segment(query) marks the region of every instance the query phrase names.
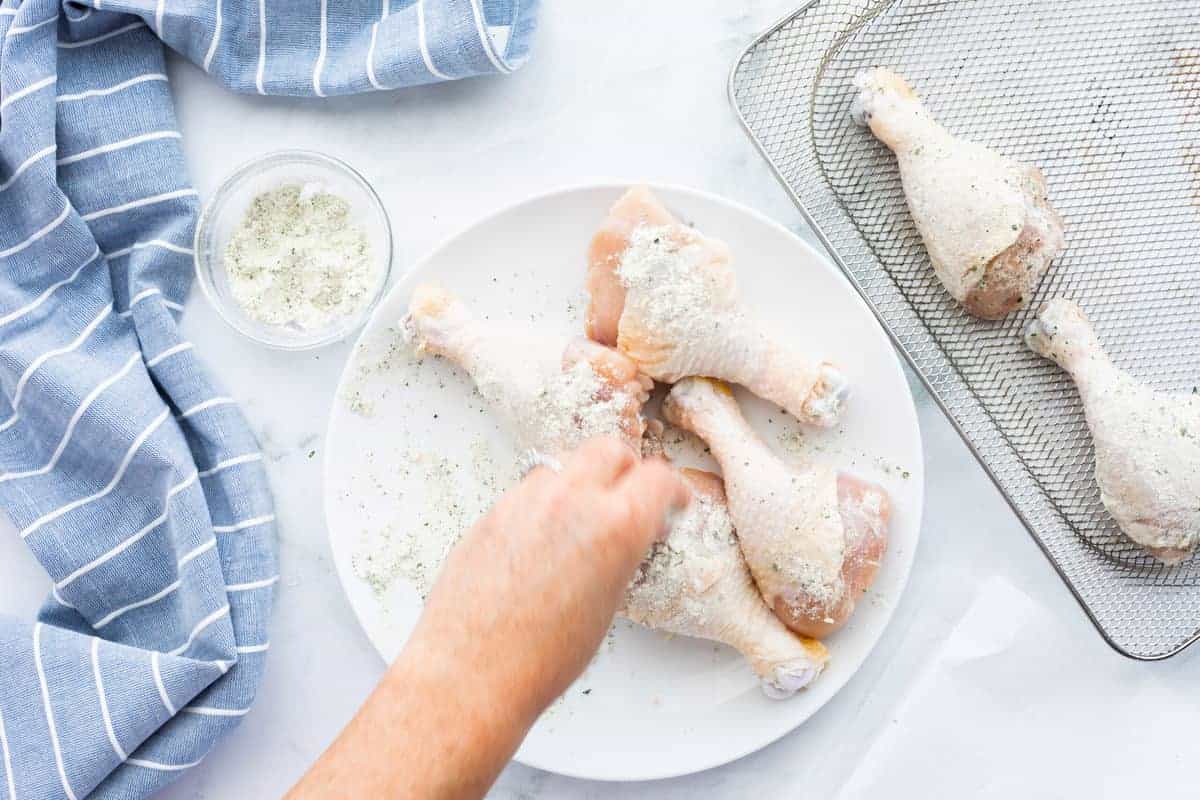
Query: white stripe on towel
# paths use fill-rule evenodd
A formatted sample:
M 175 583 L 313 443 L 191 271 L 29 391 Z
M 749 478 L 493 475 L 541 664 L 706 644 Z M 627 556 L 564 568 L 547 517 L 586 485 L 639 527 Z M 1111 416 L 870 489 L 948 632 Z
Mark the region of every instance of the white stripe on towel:
M 163 299 L 162 304 L 169 308 L 180 312 L 183 308 L 179 304 L 164 300 Z M 155 289 L 137 298 L 138 301 L 143 300 L 150 296 L 162 294 L 160 290 Z M 133 313 L 132 307 L 118 313 L 119 317 L 126 319 L 131 317 Z
M 169 654 L 177 656 L 185 652 L 191 646 L 202 631 L 210 625 L 225 616 L 230 612 L 230 606 L 226 604 L 221 608 L 216 610 L 199 622 L 195 627 L 183 645 L 169 652 Z
M 246 715 L 250 710 L 249 708 L 233 709 L 220 708 L 205 706 L 190 706 L 182 709 L 182 713 L 187 713 L 199 715 L 226 717 L 238 717 Z
M 142 83 L 158 81 L 166 82 L 168 79 L 166 75 L 161 73 L 147 73 L 121 82 L 109 87 L 87 90 L 79 93 L 58 95 L 57 99 L 58 103 L 72 102 L 93 97 L 107 96 Z
M 56 14 L 54 16 L 28 26 L 19 26 L 13 25 L 8 30 L 6 36 L 17 36 L 31 32 L 40 28 L 54 23 L 58 21 L 60 15 Z
M 165 139 L 181 139 L 181 134 L 177 131 L 157 131 L 136 136 L 108 144 L 99 146 L 74 154 L 57 159 L 56 163 L 61 166 L 76 163 L 95 156 L 112 152 L 147 142 Z
M 102 678 L 99 660 L 99 638 L 93 638 L 91 652 L 93 671 L 102 717 L 108 739 L 114 751 L 121 761 L 125 760 L 128 756 L 118 741 L 112 722 Z
M 13 172 L 9 179 L 0 184 L 0 193 L 9 188 L 26 170 L 40 159 L 56 152 L 56 145 L 50 145 L 32 155 L 19 165 Z
M 161 290 L 157 288 L 149 288 L 138 293 L 130 300 L 129 307 L 131 308 L 139 302 L 151 296 L 157 295 L 161 295 Z
M 127 374 L 140 359 L 140 352 L 134 352 L 120 369 L 100 383 L 83 399 L 69 420 L 64 432 L 55 450 L 46 464 L 39 468 L 22 472 L 12 472 L 0 474 L 0 483 L 10 480 L 23 478 L 46 474 L 54 468 L 65 449 L 80 419 L 97 397 Z
M 152 368 L 166 359 L 174 355 L 191 349 L 195 346 L 191 341 L 186 341 L 171 347 L 146 361 L 146 367 Z
M 93 627 L 97 630 L 106 626 L 119 617 L 128 612 L 154 603 L 170 594 L 180 587 L 181 581 L 177 580 L 150 596 L 115 610 L 94 623 Z
M 236 647 L 236 652 L 240 654 L 245 654 L 266 652 L 270 647 L 270 643 L 269 642 L 257 645 L 245 645 Z
M 163 28 L 163 22 L 165 7 L 165 0 L 158 0 L 155 15 L 155 31 L 159 38 L 162 38 Z
M 53 221 L 31 235 L 23 241 L 4 250 L 0 250 L 0 258 L 5 258 L 22 251 L 46 236 L 60 226 L 66 219 L 71 210 L 70 203 L 66 202 L 62 211 Z
M 207 73 L 210 69 L 211 63 L 216 53 L 220 38 L 222 26 L 222 0 L 216 0 L 215 9 L 215 21 L 214 30 L 211 42 L 203 63 L 203 68 Z
M 201 402 L 185 411 L 179 415 L 179 419 L 184 419 L 213 407 L 230 404 L 237 402 L 231 397 L 220 396 Z
M 112 491 L 124 475 L 137 451 L 170 414 L 169 408 L 165 410 L 144 430 L 135 439 L 125 454 L 114 476 L 106 486 L 94 494 L 68 503 L 42 516 L 21 531 L 21 537 L 26 538 L 46 524 L 78 508 L 100 499 Z
M 321 74 L 326 60 L 327 44 L 327 0 L 320 0 L 320 19 L 318 56 L 314 68 L 312 86 L 317 97 L 325 97 L 321 84 Z
M 9 747 L 7 737 L 4 726 L 2 710 L 0 712 L 0 750 L 2 750 L 3 759 L 3 763 L 5 770 L 8 793 L 10 800 L 16 800 L 16 796 Z
M 181 771 L 193 768 L 201 763 L 202 759 L 186 764 L 167 764 L 150 760 L 138 758 L 129 758 L 125 763 L 149 769 L 164 771 Z
M 387 19 L 389 11 L 390 0 L 381 0 L 381 11 L 380 22 L 373 24 L 366 60 L 366 70 L 369 81 L 374 88 L 379 90 L 383 90 L 387 88 L 378 81 L 374 68 L 374 52 L 376 45 L 378 30 L 381 22 Z
M 20 99 L 41 89 L 56 83 L 56 76 L 52 75 L 33 83 L 7 96 L 0 100 L 0 111 Z
M 121 317 L 126 319 L 132 315 L 132 308 L 138 303 L 150 297 L 163 294 L 159 288 L 148 288 L 138 293 L 130 300 L 128 309 L 117 314 Z M 182 306 L 163 299 L 163 305 L 177 310 L 181 310 Z
M 424 8 L 424 0 L 417 0 L 418 44 L 425 65 L 431 74 L 438 78 L 449 81 L 450 77 L 438 70 L 433 63 L 427 41 Z
M 226 586 L 226 592 L 236 592 L 247 591 L 271 586 L 278 582 L 280 578 L 279 574 L 265 579 L 239 584 L 234 584 Z
M 259 42 L 258 61 L 256 73 L 256 86 L 257 92 L 261 95 L 265 95 L 263 80 L 265 67 L 267 26 L 266 17 L 266 0 L 259 0 Z
M 153 651 L 151 657 L 151 663 L 153 678 L 161 700 L 169 715 L 173 717 L 176 713 L 176 708 L 172 703 L 167 692 L 161 675 L 160 654 L 158 651 Z
M 494 45 L 486 29 L 486 23 L 478 0 L 470 0 L 476 29 L 483 49 L 486 55 L 498 72 L 508 75 L 511 71 L 498 57 L 494 50 Z
M 56 602 L 65 607 L 73 610 L 76 608 L 64 598 L 60 593 L 57 586 L 52 586 L 52 595 Z
M 146 206 L 181 198 L 198 196 L 198 192 L 194 189 L 184 189 L 164 193 L 132 201 L 115 206 L 99 210 L 82 215 L 83 221 L 90 221 L 107 216 L 132 210 Z
M 58 42 L 57 47 L 63 49 L 72 49 L 86 47 L 120 35 L 135 29 L 144 27 L 143 22 L 139 20 L 104 34 L 88 39 L 82 40 L 75 42 Z
M 43 623 L 37 622 L 34 627 L 33 636 L 33 652 L 36 670 L 39 682 L 45 715 L 48 726 L 55 762 L 64 792 L 70 800 L 77 800 L 66 775 L 59 741 L 49 696 L 48 687 L 40 651 L 40 642 Z
M 245 463 L 249 463 L 261 461 L 263 457 L 262 452 L 256 452 L 227 459 L 218 463 L 210 468 L 199 472 L 199 477 L 204 478 L 209 477 L 229 467 Z
M 0 326 L 4 326 L 37 308 L 55 291 L 59 288 L 74 281 L 80 274 L 82 270 L 98 258 L 100 254 L 98 247 L 90 257 L 81 264 L 69 277 L 52 284 L 43 291 L 35 300 L 3 317 L 0 317 Z
M 377 22 L 372 25 L 370 39 L 366 59 L 366 73 L 369 81 L 373 88 L 380 90 L 386 89 L 378 80 L 374 68 L 374 56 L 379 26 L 380 23 Z M 385 17 L 386 15 L 386 0 L 385 1 Z
M 130 255 L 133 251 L 153 247 L 159 247 L 174 252 L 185 255 L 193 255 L 194 252 L 192 248 L 177 245 L 168 241 L 159 239 L 153 239 L 143 242 L 137 242 L 130 246 L 112 251 L 106 255 L 109 260 Z
M 166 521 L 169 513 L 168 504 L 170 499 L 197 481 L 197 475 L 194 471 L 189 477 L 169 490 L 164 501 L 164 510 L 162 514 L 116 546 L 87 564 L 81 567 L 57 583 L 57 588 L 64 588 L 75 580 L 111 559 L 130 547 L 150 532 Z
M 180 558 L 177 565 L 177 569 L 181 570 L 188 563 L 209 550 L 213 549 L 216 545 L 216 539 L 214 538 L 188 552 Z
M 8 430 L 20 417 L 19 405 L 28 382 L 36 371 L 51 358 L 71 352 L 79 347 L 104 320 L 113 311 L 110 303 L 91 321 L 71 343 L 62 347 L 46 351 L 32 361 L 21 376 L 16 385 L 12 401 L 14 412 L 4 423 L 0 423 L 0 431 Z
M 276 517 L 273 513 L 249 519 L 241 522 L 228 525 L 213 526 L 214 533 L 232 533 L 274 521 Z

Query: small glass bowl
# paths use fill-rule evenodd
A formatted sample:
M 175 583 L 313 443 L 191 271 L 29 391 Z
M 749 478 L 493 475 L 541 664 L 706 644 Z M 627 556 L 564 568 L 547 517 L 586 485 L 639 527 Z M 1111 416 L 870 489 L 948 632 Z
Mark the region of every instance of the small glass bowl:
M 361 326 L 369 317 L 381 298 L 389 279 L 392 257 L 392 244 L 389 220 L 380 199 L 368 182 L 355 170 L 340 160 L 313 151 L 285 150 L 267 154 L 239 167 L 223 182 L 202 210 L 196 229 L 194 247 L 196 273 L 201 289 L 223 319 L 232 327 L 249 338 L 271 347 L 288 350 L 305 350 L 324 346 L 340 340 Z M 350 205 L 350 220 L 366 231 L 374 256 L 381 265 L 379 281 L 370 300 L 355 314 L 335 320 L 327 327 L 313 329 L 265 324 L 248 316 L 232 295 L 224 263 L 224 253 L 232 234 L 256 196 L 286 184 L 305 184 L 311 182 L 323 184 L 329 191 L 344 198 Z

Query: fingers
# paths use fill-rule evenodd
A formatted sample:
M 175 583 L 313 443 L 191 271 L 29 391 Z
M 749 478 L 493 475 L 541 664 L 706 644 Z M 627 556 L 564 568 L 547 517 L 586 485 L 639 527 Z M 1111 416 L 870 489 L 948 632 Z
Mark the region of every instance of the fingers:
M 691 499 L 691 494 L 675 470 L 664 461 L 657 459 L 647 459 L 626 473 L 614 487 L 615 501 L 622 511 L 628 529 L 624 532 L 641 554 L 654 541 L 666 534 L 671 514 L 686 509 Z
M 679 471 L 684 480 L 695 494 L 702 496 L 723 504 L 726 500 L 723 480 L 719 475 L 703 470 L 682 467 Z
M 601 437 L 586 441 L 568 457 L 562 473 L 563 477 L 570 483 L 595 485 L 606 488 L 612 486 L 635 465 L 637 458 L 630 448 L 617 439 L 610 437 Z

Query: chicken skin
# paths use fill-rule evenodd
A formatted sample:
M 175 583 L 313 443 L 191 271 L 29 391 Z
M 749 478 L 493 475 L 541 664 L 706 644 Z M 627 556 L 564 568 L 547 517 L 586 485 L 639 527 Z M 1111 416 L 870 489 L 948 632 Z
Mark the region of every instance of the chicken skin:
M 402 326 L 419 351 L 443 356 L 469 373 L 490 408 L 503 418 L 522 448 L 551 456 L 571 450 L 586 439 L 603 435 L 616 436 L 639 453 L 645 422 L 640 413 L 652 383 L 639 375 L 636 365 L 616 351 L 586 339 L 548 336 L 531 324 L 499 322 L 476 318 L 462 301 L 441 287 L 427 285 L 416 288 Z
M 782 462 L 751 429 L 728 387 L 709 379 L 691 378 L 675 384 L 664 402 L 663 414 L 670 423 L 694 433 L 706 442 L 722 469 L 730 511 L 747 564 L 767 605 L 793 632 L 821 639 L 845 624 L 865 590 L 872 584 L 886 547 L 890 505 L 888 495 L 877 486 L 818 464 L 800 468 Z
M 854 81 L 859 91 L 853 106 L 854 117 L 895 153 L 908 205 L 936 274 L 950 294 L 973 315 L 989 320 L 1000 319 L 1027 302 L 1048 266 L 1064 247 L 1063 222 L 1048 200 L 1044 176 L 1037 167 L 1018 163 L 976 143 L 953 136 L 936 121 L 904 79 L 889 70 L 878 68 L 861 72 Z
M 828 427 L 837 421 L 849 387 L 845 378 L 833 364 L 814 362 L 787 343 L 772 336 L 742 305 L 727 245 L 680 223 L 645 187 L 632 188 L 616 202 L 589 246 L 587 286 L 591 297 L 587 320 L 588 336 L 625 354 L 649 377 L 669 384 L 691 375 L 707 376 L 737 383 L 790 412 L 804 423 Z
M 819 675 L 827 659 L 827 651 L 818 641 L 793 634 L 769 609 L 758 592 L 739 547 L 719 477 L 707 472 L 685 469 L 680 471 L 694 496 L 690 507 L 673 523 L 670 535 L 651 550 L 627 591 L 620 614 L 630 620 L 658 630 L 721 642 L 741 651 L 759 677 L 763 691 L 771 698 L 782 699 L 809 685 Z
M 1104 505 L 1127 536 L 1166 564 L 1176 564 L 1193 552 L 1200 537 L 1200 394 L 1168 394 L 1150 389 L 1113 364 L 1101 346 L 1092 325 L 1078 304 L 1058 297 L 1042 308 L 1026 332 L 1026 342 L 1033 351 L 1055 362 L 1070 374 L 1078 388 L 1095 448 L 1095 475 Z

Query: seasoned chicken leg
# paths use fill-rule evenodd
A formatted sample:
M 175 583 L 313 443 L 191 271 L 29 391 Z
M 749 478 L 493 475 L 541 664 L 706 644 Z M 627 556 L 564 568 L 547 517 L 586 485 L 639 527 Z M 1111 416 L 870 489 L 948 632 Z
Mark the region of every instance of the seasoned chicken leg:
M 545 338 L 532 326 L 491 322 L 474 318 L 464 304 L 442 288 L 422 286 L 415 291 L 402 326 L 419 348 L 448 358 L 469 372 L 490 407 L 503 415 L 523 446 L 548 454 L 562 453 L 588 437 L 603 434 L 618 435 L 639 453 L 644 426 L 639 413 L 648 388 L 639 378 L 635 365 L 619 353 L 589 340 L 570 343 L 564 357 L 563 342 Z M 769 697 L 786 697 L 809 684 L 822 670 L 828 654 L 820 643 L 798 637 L 779 623 L 757 594 L 738 547 L 718 479 L 710 474 L 684 471 L 696 500 L 674 522 L 668 537 L 651 551 L 628 590 L 622 613 L 631 620 L 663 631 L 726 642 L 746 655 Z
M 1104 505 L 1127 536 L 1166 564 L 1174 564 L 1191 554 L 1200 538 L 1200 394 L 1167 394 L 1150 389 L 1113 364 L 1103 350 L 1089 320 L 1076 303 L 1058 297 L 1043 307 L 1026 332 L 1026 342 L 1035 352 L 1056 362 L 1072 376 L 1079 390 L 1095 448 L 1096 478 Z
M 588 438 L 603 435 L 617 435 L 639 453 L 645 424 L 640 412 L 652 383 L 639 375 L 635 365 L 619 353 L 589 340 L 547 336 L 531 324 L 499 322 L 475 318 L 463 302 L 443 288 L 423 285 L 415 290 L 402 326 L 419 350 L 443 356 L 464 369 L 471 376 L 488 405 L 505 419 L 521 447 L 550 456 L 570 450 Z
M 936 273 L 951 295 L 973 314 L 986 319 L 998 319 L 1024 305 L 1051 261 L 1064 247 L 1062 220 L 1048 202 L 1044 177 L 1038 168 L 1016 162 L 975 143 L 954 137 L 933 118 L 904 79 L 889 70 L 878 68 L 860 72 L 854 82 L 860 91 L 854 103 L 854 119 L 865 125 L 896 154 L 907 202 Z
M 890 507 L 888 496 L 880 487 L 816 464 L 802 470 L 788 465 L 775 456 L 744 419 L 734 397 L 726 386 L 707 379 L 689 378 L 675 385 L 664 402 L 663 415 L 671 422 L 702 437 L 723 470 L 729 507 L 747 564 L 766 603 L 788 627 L 800 634 L 820 638 L 842 627 L 852 613 L 859 597 L 873 582 L 885 549 Z
M 773 615 L 760 596 L 742 556 L 730 518 L 720 478 L 710 473 L 686 469 L 680 471 L 694 494 L 690 507 L 675 521 L 667 539 L 655 545 L 640 568 L 626 594 L 620 614 L 633 621 L 658 630 L 722 642 L 742 652 L 760 678 L 763 691 L 772 698 L 785 698 L 811 683 L 822 670 L 828 653 L 819 642 L 793 634 Z
M 784 342 L 773 338 L 742 306 L 727 246 L 677 221 L 645 187 L 633 188 L 617 201 L 590 246 L 587 284 L 591 299 L 586 326 L 591 339 L 616 347 L 636 363 L 642 372 L 658 381 L 673 382 L 690 375 L 710 376 L 740 384 L 784 408 L 805 423 L 826 426 L 836 422 L 849 387 L 842 373 L 830 363 L 814 363 Z

